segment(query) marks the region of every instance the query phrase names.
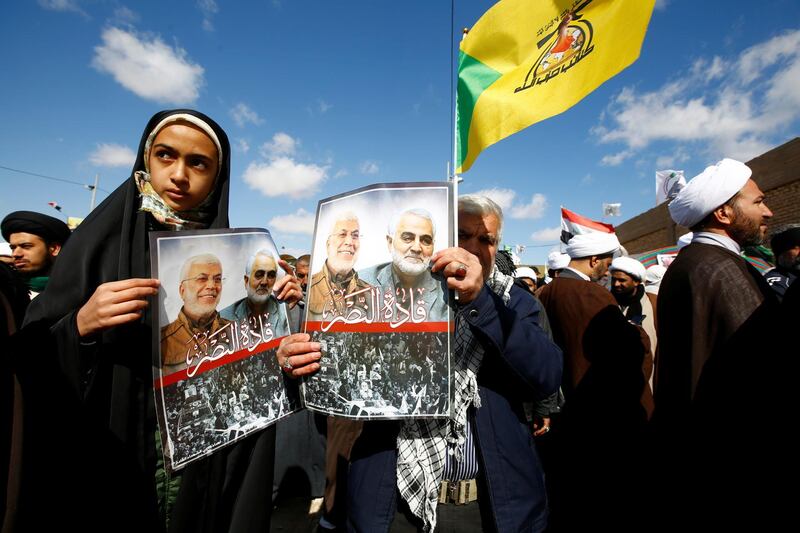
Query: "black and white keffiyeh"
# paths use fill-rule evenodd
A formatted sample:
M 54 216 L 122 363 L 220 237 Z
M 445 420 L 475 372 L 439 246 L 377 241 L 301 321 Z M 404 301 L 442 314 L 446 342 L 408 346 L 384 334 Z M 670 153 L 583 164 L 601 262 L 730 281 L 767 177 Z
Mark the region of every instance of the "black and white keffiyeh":
M 466 432 L 467 412 L 470 406 L 481 407 L 478 391 L 477 376 L 484 354 L 484 347 L 474 336 L 462 314 L 458 311 L 456 318 L 452 380 L 454 384 L 454 397 L 450 419 L 423 419 L 406 421 L 401 428 L 398 438 L 397 481 L 399 492 L 412 512 L 424 522 L 424 531 L 432 531 L 435 527 L 439 490 L 448 451 L 455 454 L 456 462 L 461 461 Z M 486 283 L 493 292 L 501 297 L 506 304 L 509 300 L 513 277 L 504 275 L 495 267 Z

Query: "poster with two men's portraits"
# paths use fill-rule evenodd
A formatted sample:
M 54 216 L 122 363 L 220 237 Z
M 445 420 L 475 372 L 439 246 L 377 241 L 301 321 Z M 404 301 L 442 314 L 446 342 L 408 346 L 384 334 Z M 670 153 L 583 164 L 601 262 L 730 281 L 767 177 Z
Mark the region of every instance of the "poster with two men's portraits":
M 306 303 L 305 331 L 322 344 L 321 370 L 303 382 L 303 397 L 307 408 L 336 416 L 363 419 L 435 418 L 448 416 L 450 407 L 450 334 L 453 320 L 451 294 L 442 275 L 431 271 L 431 258 L 437 251 L 453 246 L 453 194 L 451 184 L 442 182 L 374 185 L 322 200 L 318 204 Z
M 279 254 L 268 231 L 260 229 L 152 232 L 150 244 L 153 276 L 161 281 L 159 300 L 154 313 L 154 386 L 165 464 L 173 471 L 269 425 L 299 409 L 300 401 L 296 387 L 285 387 L 283 374 L 274 357 L 280 339 L 290 333 L 286 305 L 278 301 L 273 293 L 274 284 L 285 274 L 278 263 Z

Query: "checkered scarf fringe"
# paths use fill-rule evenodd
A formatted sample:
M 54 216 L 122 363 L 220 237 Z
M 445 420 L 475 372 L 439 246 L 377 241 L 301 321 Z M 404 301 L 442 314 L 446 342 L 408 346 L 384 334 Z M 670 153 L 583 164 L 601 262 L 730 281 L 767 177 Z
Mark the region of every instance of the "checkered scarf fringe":
M 472 333 L 467 322 L 459 312 L 456 316 L 456 328 L 454 344 L 453 377 L 455 396 L 449 419 L 409 420 L 402 425 L 398 438 L 397 483 L 401 496 L 407 503 L 411 511 L 424 522 L 424 531 L 433 531 L 436 524 L 436 513 L 439 494 L 447 453 L 454 454 L 457 462 L 462 460 L 464 442 L 466 437 L 467 411 L 470 406 L 480 407 L 480 398 L 478 392 L 477 375 L 484 353 L 484 348 Z M 513 277 L 504 275 L 495 266 L 487 282 L 490 289 L 508 304 Z
M 202 229 L 208 228 L 213 215 L 208 209 L 211 203 L 211 194 L 197 207 L 191 210 L 178 212 L 169 207 L 152 187 L 149 174 L 144 171 L 138 171 L 133 174 L 141 199 L 140 211 L 149 212 L 157 221 L 168 229 L 177 231 L 181 230 Z

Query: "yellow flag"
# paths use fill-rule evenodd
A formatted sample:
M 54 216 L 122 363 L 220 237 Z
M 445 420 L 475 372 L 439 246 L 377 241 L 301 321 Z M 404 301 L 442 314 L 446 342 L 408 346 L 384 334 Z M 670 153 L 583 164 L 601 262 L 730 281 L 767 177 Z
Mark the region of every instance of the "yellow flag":
M 655 0 L 501 0 L 484 14 L 461 43 L 457 96 L 457 172 L 466 172 L 484 148 L 537 122 L 567 110 L 604 82 L 631 64 L 638 58 Z

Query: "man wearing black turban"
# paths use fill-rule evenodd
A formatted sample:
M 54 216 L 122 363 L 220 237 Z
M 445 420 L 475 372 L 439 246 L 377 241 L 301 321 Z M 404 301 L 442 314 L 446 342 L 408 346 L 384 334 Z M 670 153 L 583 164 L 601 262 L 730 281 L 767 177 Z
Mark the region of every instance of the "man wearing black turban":
M 9 243 L 12 254 L 14 267 L 21 275 L 28 286 L 33 297 L 44 290 L 52 267 L 62 247 L 70 235 L 70 230 L 66 224 L 60 220 L 50 216 L 30 211 L 15 211 L 5 217 L 0 225 L 3 238 Z
M 787 290 L 800 276 L 800 224 L 790 224 L 776 228 L 772 233 L 771 247 L 775 257 L 776 267 L 763 275 L 781 302 Z

